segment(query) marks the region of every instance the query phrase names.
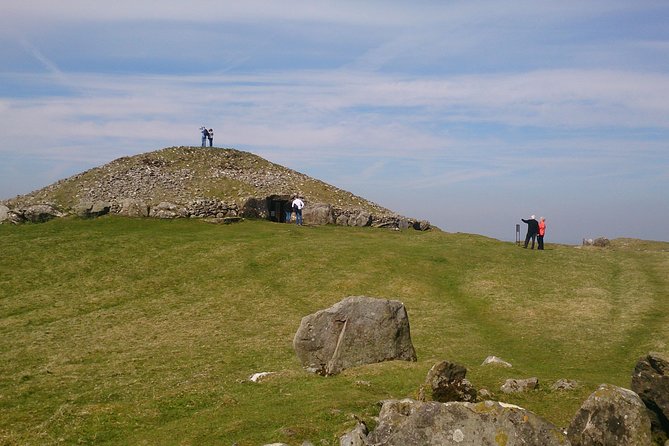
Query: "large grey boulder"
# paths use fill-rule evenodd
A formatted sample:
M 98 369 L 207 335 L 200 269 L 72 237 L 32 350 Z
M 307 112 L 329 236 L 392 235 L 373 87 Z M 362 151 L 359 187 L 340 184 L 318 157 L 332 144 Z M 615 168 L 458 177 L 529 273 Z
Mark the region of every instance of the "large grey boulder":
M 99 200 L 95 202 L 87 201 L 82 201 L 73 207 L 73 212 L 80 217 L 85 218 L 93 218 L 108 214 L 112 208 L 112 204 L 108 202 Z
M 568 446 L 569 442 L 559 429 L 547 421 L 520 407 L 491 401 L 477 403 L 457 402 L 442 403 L 436 402 L 422 402 L 407 399 L 385 401 L 379 415 L 379 422 L 375 430 L 369 434 L 367 439 L 370 446 L 406 446 L 410 445 L 433 446 L 470 446 L 495 445 L 516 446 L 525 445 L 548 446 Z
M 137 199 L 128 198 L 121 201 L 120 204 L 120 208 L 117 214 L 129 217 L 149 217 L 149 207 L 144 201 Z
M 309 371 L 324 375 L 334 375 L 350 367 L 396 359 L 411 361 L 416 361 L 416 355 L 411 340 L 408 316 L 404 306 L 400 301 L 358 296 L 351 296 L 329 308 L 304 317 L 294 337 L 293 346 L 300 361 Z
M 372 217 L 370 213 L 364 211 L 360 211 L 353 214 L 349 217 L 348 224 L 350 226 L 364 227 L 371 225 Z
M 48 221 L 55 218 L 62 217 L 65 215 L 49 204 L 36 204 L 23 209 L 22 214 L 24 219 L 29 222 L 36 223 L 40 223 Z
M 640 397 L 648 409 L 654 434 L 660 439 L 666 441 L 669 436 L 669 358 L 659 353 L 651 353 L 639 359 L 635 367 L 632 378 L 631 387 Z
M 567 431 L 568 438 L 573 446 L 619 446 L 623 445 L 646 446 L 651 446 L 651 429 L 650 422 L 643 403 L 637 394 L 630 390 L 607 384 L 602 384 L 583 404 L 573 419 Z
M 422 400 L 431 400 L 441 402 L 459 401 L 470 402 L 475 402 L 477 398 L 477 391 L 466 378 L 467 369 L 463 366 L 447 361 L 442 361 L 434 365 L 428 372 L 425 383 L 421 389 Z
M 334 224 L 334 219 L 333 210 L 331 205 L 323 203 L 314 203 L 304 207 L 303 212 L 303 219 L 306 224 L 319 225 Z

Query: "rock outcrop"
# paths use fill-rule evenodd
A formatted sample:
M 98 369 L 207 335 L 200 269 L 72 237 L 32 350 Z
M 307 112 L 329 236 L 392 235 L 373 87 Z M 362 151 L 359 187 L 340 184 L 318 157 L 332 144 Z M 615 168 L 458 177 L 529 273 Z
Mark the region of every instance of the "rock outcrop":
M 654 435 L 658 440 L 665 441 L 669 438 L 669 358 L 659 353 L 651 353 L 639 359 L 635 367 L 632 378 L 631 389 L 637 393 L 648 409 Z
M 500 390 L 505 393 L 513 393 L 526 392 L 538 389 L 539 383 L 538 378 L 534 377 L 525 379 L 507 379 L 504 384 L 500 388 Z
M 295 351 L 303 366 L 309 371 L 323 375 L 333 375 L 351 367 L 391 360 L 399 360 L 416 361 L 416 354 L 411 341 L 409 319 L 404 305 L 400 301 L 358 296 L 353 296 L 345 299 L 329 308 L 304 317 L 294 337 L 293 344 Z
M 444 403 L 434 402 L 422 402 L 406 399 L 385 401 L 379 415 L 379 423 L 375 430 L 368 435 L 367 440 L 369 446 L 405 446 L 410 445 L 433 446 L 470 446 L 493 445 L 518 446 L 523 445 L 560 446 L 568 446 L 569 442 L 558 428 L 534 414 L 520 407 L 491 401 L 477 403 L 455 402 Z
M 447 361 L 441 361 L 433 366 L 428 373 L 424 384 L 421 389 L 422 400 L 431 400 L 441 402 L 461 401 L 462 402 L 475 402 L 477 397 L 477 391 L 466 378 L 467 369 L 463 366 Z
M 585 401 L 570 424 L 567 433 L 572 446 L 619 446 L 623 445 L 646 446 L 651 446 L 651 429 L 645 406 L 637 394 L 630 390 L 611 385 L 603 384 Z

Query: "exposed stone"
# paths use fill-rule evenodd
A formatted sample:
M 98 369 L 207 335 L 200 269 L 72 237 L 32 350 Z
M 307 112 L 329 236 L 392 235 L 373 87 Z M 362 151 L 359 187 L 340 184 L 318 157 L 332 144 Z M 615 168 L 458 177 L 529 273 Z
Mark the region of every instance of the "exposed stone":
M 362 296 L 353 296 L 345 299 L 329 308 L 304 317 L 295 335 L 293 343 L 297 355 L 303 365 L 307 370 L 323 375 L 334 375 L 350 367 L 396 359 L 412 361 L 417 359 L 411 340 L 409 322 L 405 307 L 401 302 L 394 300 L 380 299 Z
M 651 446 L 651 431 L 650 422 L 643 403 L 637 394 L 630 390 L 607 384 L 603 384 L 594 392 L 585 401 L 573 419 L 567 431 L 568 438 L 573 446 L 619 446 L 623 445 L 646 446 Z
M 48 204 L 39 204 L 35 205 L 29 206 L 22 211 L 23 218 L 27 221 L 34 223 L 40 223 L 48 221 L 54 218 L 61 217 L 65 215 L 65 214 L 59 211 L 52 206 Z
M 112 203 L 104 201 L 99 201 L 93 202 L 84 200 L 79 202 L 78 204 L 73 207 L 73 213 L 78 216 L 84 218 L 93 218 L 108 214 L 111 210 L 112 206 Z
M 602 237 L 597 237 L 592 243 L 592 245 L 596 247 L 606 247 L 610 245 L 610 242 L 608 238 Z
M 246 200 L 242 206 L 241 211 L 243 216 L 249 218 L 267 218 L 269 214 L 269 211 L 267 207 L 267 200 L 254 197 L 251 197 Z
M 431 227 L 429 221 L 423 220 L 419 221 L 414 222 L 413 227 L 414 229 L 422 231 L 426 231 L 430 229 Z
M 529 411 L 516 406 L 490 401 L 478 403 L 454 402 L 445 403 L 433 402 L 420 402 L 406 399 L 385 401 L 379 415 L 379 423 L 375 430 L 368 435 L 367 439 L 369 446 L 406 446 L 410 445 L 433 446 L 470 446 L 493 445 L 516 446 L 524 445 L 559 446 L 568 446 L 569 442 L 558 428 Z
M 370 225 L 372 220 L 372 216 L 368 212 L 360 211 L 350 216 L 348 221 L 348 225 L 351 226 L 364 227 Z
M 465 377 L 467 370 L 465 367 L 448 361 L 443 361 L 434 365 L 428 373 L 422 391 L 425 399 L 441 402 L 457 401 L 472 402 L 476 402 L 477 391 Z
M 1 204 L 0 205 L 0 223 L 1 223 L 8 220 L 9 213 L 9 209 L 8 207 Z
M 504 367 L 511 368 L 512 364 L 503 360 L 500 358 L 496 356 L 489 356 L 483 361 L 482 366 L 489 365 L 496 365 Z
M 631 386 L 632 390 L 636 392 L 644 403 L 648 410 L 653 432 L 658 441 L 668 441 L 669 433 L 669 358 L 659 353 L 655 353 L 651 352 L 638 360 L 632 376 Z
M 573 390 L 578 387 L 578 382 L 572 380 L 564 379 L 560 379 L 554 383 L 551 387 L 552 390 L 560 391 L 564 391 Z
M 335 222 L 336 225 L 343 226 L 348 226 L 349 216 L 345 214 L 340 214 L 342 215 L 337 216 Z
M 149 217 L 149 207 L 144 201 L 136 199 L 128 198 L 123 200 L 119 203 L 120 207 L 118 214 L 129 217 Z
M 177 204 L 166 202 L 161 202 L 156 206 L 152 207 L 149 214 L 150 217 L 165 219 L 169 219 L 180 218 L 188 217 L 189 213 L 185 207 L 176 205 Z
M 500 389 L 503 393 L 516 393 L 532 391 L 537 389 L 539 385 L 539 380 L 535 377 L 524 379 L 507 379 Z
M 367 441 L 368 430 L 367 425 L 359 421 L 355 428 L 351 431 L 347 433 L 340 437 L 340 446 L 365 446 L 368 444 Z
M 318 225 L 334 224 L 334 219 L 333 211 L 331 205 L 324 203 L 316 203 L 310 204 L 303 209 L 303 219 L 306 224 Z
M 99 217 L 105 215 L 109 213 L 111 209 L 111 203 L 104 201 L 96 201 L 92 206 L 90 210 L 90 215 L 93 217 Z

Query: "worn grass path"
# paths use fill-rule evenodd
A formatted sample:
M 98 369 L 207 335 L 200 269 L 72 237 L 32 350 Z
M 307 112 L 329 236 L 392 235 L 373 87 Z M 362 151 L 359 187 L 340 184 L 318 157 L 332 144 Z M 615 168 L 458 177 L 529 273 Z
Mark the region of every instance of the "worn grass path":
M 561 426 L 566 425 L 586 397 L 602 382 L 628 387 L 636 359 L 649 351 L 669 352 L 669 244 L 617 239 L 609 249 L 583 249 L 549 244 L 543 253 L 475 235 L 333 227 L 299 227 L 252 220 L 224 227 L 191 220 L 162 221 L 104 218 L 96 220 L 59 220 L 40 225 L 0 226 L 0 445 L 110 444 L 185 445 L 229 444 L 254 445 L 277 442 L 299 445 L 305 440 L 338 444 L 337 437 L 353 426 L 352 413 L 373 423 L 378 400 L 415 396 L 431 365 L 446 358 L 466 366 L 474 386 L 489 388 L 499 399 L 525 407 Z M 292 339 L 302 316 L 327 307 L 352 294 L 401 299 L 407 306 L 418 363 L 392 362 L 355 368 L 328 379 L 303 372 L 292 350 Z M 523 378 L 538 376 L 542 390 L 526 395 L 504 396 L 497 389 L 506 378 Z M 550 384 L 561 377 L 580 381 L 579 390 L 564 393 L 550 390 Z M 514 364 L 511 370 L 479 366 L 492 353 Z M 276 371 L 266 382 L 255 384 L 245 381 L 253 372 Z

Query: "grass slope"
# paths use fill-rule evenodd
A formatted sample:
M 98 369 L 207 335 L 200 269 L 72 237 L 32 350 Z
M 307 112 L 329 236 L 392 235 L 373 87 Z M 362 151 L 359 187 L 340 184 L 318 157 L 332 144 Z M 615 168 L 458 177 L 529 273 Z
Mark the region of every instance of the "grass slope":
M 41 225 L 0 226 L 0 445 L 97 444 L 146 445 L 261 444 L 282 441 L 296 446 L 306 439 L 316 444 L 338 444 L 337 437 L 354 426 L 351 413 L 372 422 L 381 399 L 415 396 L 431 365 L 444 358 L 467 366 L 472 384 L 492 390 L 499 399 L 526 407 L 558 425 L 566 426 L 584 399 L 602 382 L 628 387 L 636 359 L 649 351 L 669 351 L 669 244 L 622 240 L 605 249 L 548 245 L 545 252 L 524 250 L 512 244 L 473 235 L 411 231 L 401 232 L 349 227 L 299 227 L 254 220 L 224 227 L 191 220 L 137 220 L 109 217 L 91 221 L 60 219 Z M 303 372 L 292 349 L 292 339 L 302 316 L 329 306 L 351 294 L 401 299 L 407 306 L 418 363 L 390 362 L 355 368 L 335 377 L 324 378 Z M 499 387 L 506 378 L 538 376 L 543 386 L 538 392 L 513 396 L 499 395 Z M 550 391 L 550 384 L 561 377 L 580 381 L 582 387 L 572 392 Z M 482 360 L 493 353 L 515 364 L 513 369 L 480 367 Z M 253 372 L 278 372 L 258 385 L 245 381 Z

